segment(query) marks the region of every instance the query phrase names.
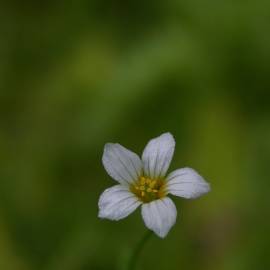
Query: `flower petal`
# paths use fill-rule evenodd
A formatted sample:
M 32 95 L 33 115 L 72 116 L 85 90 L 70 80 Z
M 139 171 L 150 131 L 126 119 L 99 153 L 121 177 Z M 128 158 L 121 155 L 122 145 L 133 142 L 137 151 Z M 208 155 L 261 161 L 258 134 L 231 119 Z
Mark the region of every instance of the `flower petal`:
M 149 141 L 147 145 L 144 150 L 142 157 L 144 172 L 148 177 L 155 178 L 164 177 L 167 171 L 171 161 L 174 151 L 175 145 L 175 141 L 173 137 L 170 133 L 165 133 L 160 136 Z
M 139 157 L 134 153 L 119 144 L 107 143 L 104 148 L 104 151 L 102 159 L 103 164 L 106 170 L 111 177 L 117 181 L 122 184 L 128 184 L 136 181 L 141 174 L 142 170 L 142 163 Z
M 127 187 L 121 185 L 117 185 L 107 189 L 101 194 L 98 205 L 99 207 L 99 215 L 97 215 L 101 218 L 105 218 L 113 220 L 118 220 L 122 219 L 126 217 L 131 213 L 136 210 L 136 209 L 141 203 L 135 195 L 129 191 Z
M 149 203 L 145 204 L 142 205 L 142 216 L 145 224 L 148 228 L 156 233 L 159 237 L 164 238 L 175 223 L 177 215 L 177 211 L 175 206 L 173 202 L 170 198 L 167 197 L 165 198 L 153 201 Z
M 183 197 L 188 199 L 192 198 L 196 198 L 210 191 L 210 185 L 194 170 L 190 168 L 183 168 L 174 171 L 168 175 L 167 180 L 167 191 L 172 194 L 178 196 Z

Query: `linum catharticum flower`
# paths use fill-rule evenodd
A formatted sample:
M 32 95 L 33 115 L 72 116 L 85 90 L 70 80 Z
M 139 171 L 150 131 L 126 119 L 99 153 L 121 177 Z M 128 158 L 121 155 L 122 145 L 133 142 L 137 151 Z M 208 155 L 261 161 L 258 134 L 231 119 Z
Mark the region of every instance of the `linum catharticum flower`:
M 146 227 L 153 231 L 160 237 L 164 238 L 175 223 L 177 215 L 177 211 L 174 203 L 167 195 L 171 194 L 177 196 L 189 199 L 196 198 L 206 193 L 210 190 L 209 184 L 194 170 L 190 168 L 177 169 L 166 176 L 167 171 L 173 156 L 175 145 L 175 141 L 173 137 L 170 133 L 165 133 L 160 136 L 149 141 L 144 150 L 142 155 L 142 159 L 137 155 L 119 144 L 108 143 L 105 145 L 102 160 L 105 168 L 109 175 L 119 183 L 119 184 L 105 190 L 100 197 L 99 202 L 99 217 L 114 220 L 119 220 L 125 218 L 134 211 L 138 206 L 142 205 L 142 216 Z

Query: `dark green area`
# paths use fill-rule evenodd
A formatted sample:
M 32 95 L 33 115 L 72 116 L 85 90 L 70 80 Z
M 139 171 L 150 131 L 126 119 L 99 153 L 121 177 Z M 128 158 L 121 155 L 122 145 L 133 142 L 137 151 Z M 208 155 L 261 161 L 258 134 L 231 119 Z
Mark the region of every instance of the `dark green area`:
M 97 219 L 97 202 L 101 191 L 115 183 L 106 173 L 100 162 L 105 142 L 117 142 L 140 154 L 149 139 L 169 130 L 175 136 L 177 144 L 174 158 L 170 170 L 186 166 L 194 167 L 211 183 L 212 192 L 195 201 L 173 198 L 179 211 L 177 223 L 164 240 L 153 237 L 144 250 L 137 269 L 176 270 L 180 269 L 197 270 L 241 270 L 270 269 L 269 254 L 270 230 L 269 208 L 270 116 L 270 2 L 265 0 L 251 1 L 177 0 L 159 1 L 107 1 L 101 0 L 85 1 L 14 1 L 0 2 L 0 242 L 0 270 L 121 270 L 135 244 L 139 241 L 145 230 L 139 211 L 118 223 Z

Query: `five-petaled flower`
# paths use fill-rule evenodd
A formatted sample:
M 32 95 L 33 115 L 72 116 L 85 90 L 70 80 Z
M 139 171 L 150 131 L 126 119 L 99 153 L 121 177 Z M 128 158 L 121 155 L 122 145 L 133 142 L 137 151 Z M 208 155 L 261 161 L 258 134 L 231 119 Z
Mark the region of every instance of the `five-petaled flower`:
M 99 217 L 114 220 L 119 220 L 124 218 L 134 211 L 138 206 L 142 205 L 142 216 L 146 227 L 153 231 L 160 237 L 165 237 L 176 221 L 177 211 L 173 201 L 166 195 L 170 194 L 189 199 L 196 198 L 206 193 L 210 190 L 209 184 L 194 170 L 190 168 L 184 168 L 176 170 L 166 176 L 167 171 L 173 155 L 175 146 L 175 141 L 173 137 L 170 133 L 165 133 L 160 136 L 149 141 L 143 152 L 142 159 L 136 154 L 118 144 L 106 143 L 102 159 L 105 168 L 109 175 L 119 183 L 119 184 L 105 190 L 100 197 L 99 202 Z

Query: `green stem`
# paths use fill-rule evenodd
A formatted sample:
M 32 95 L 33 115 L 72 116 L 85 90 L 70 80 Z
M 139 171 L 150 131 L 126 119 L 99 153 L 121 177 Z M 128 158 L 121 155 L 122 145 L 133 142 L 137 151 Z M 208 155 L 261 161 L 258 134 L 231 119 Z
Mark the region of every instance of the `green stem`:
M 140 255 L 146 243 L 150 238 L 153 233 L 152 231 L 148 230 L 144 235 L 140 241 L 138 242 L 133 251 L 127 265 L 127 270 L 135 270 L 136 268 L 137 262 Z

